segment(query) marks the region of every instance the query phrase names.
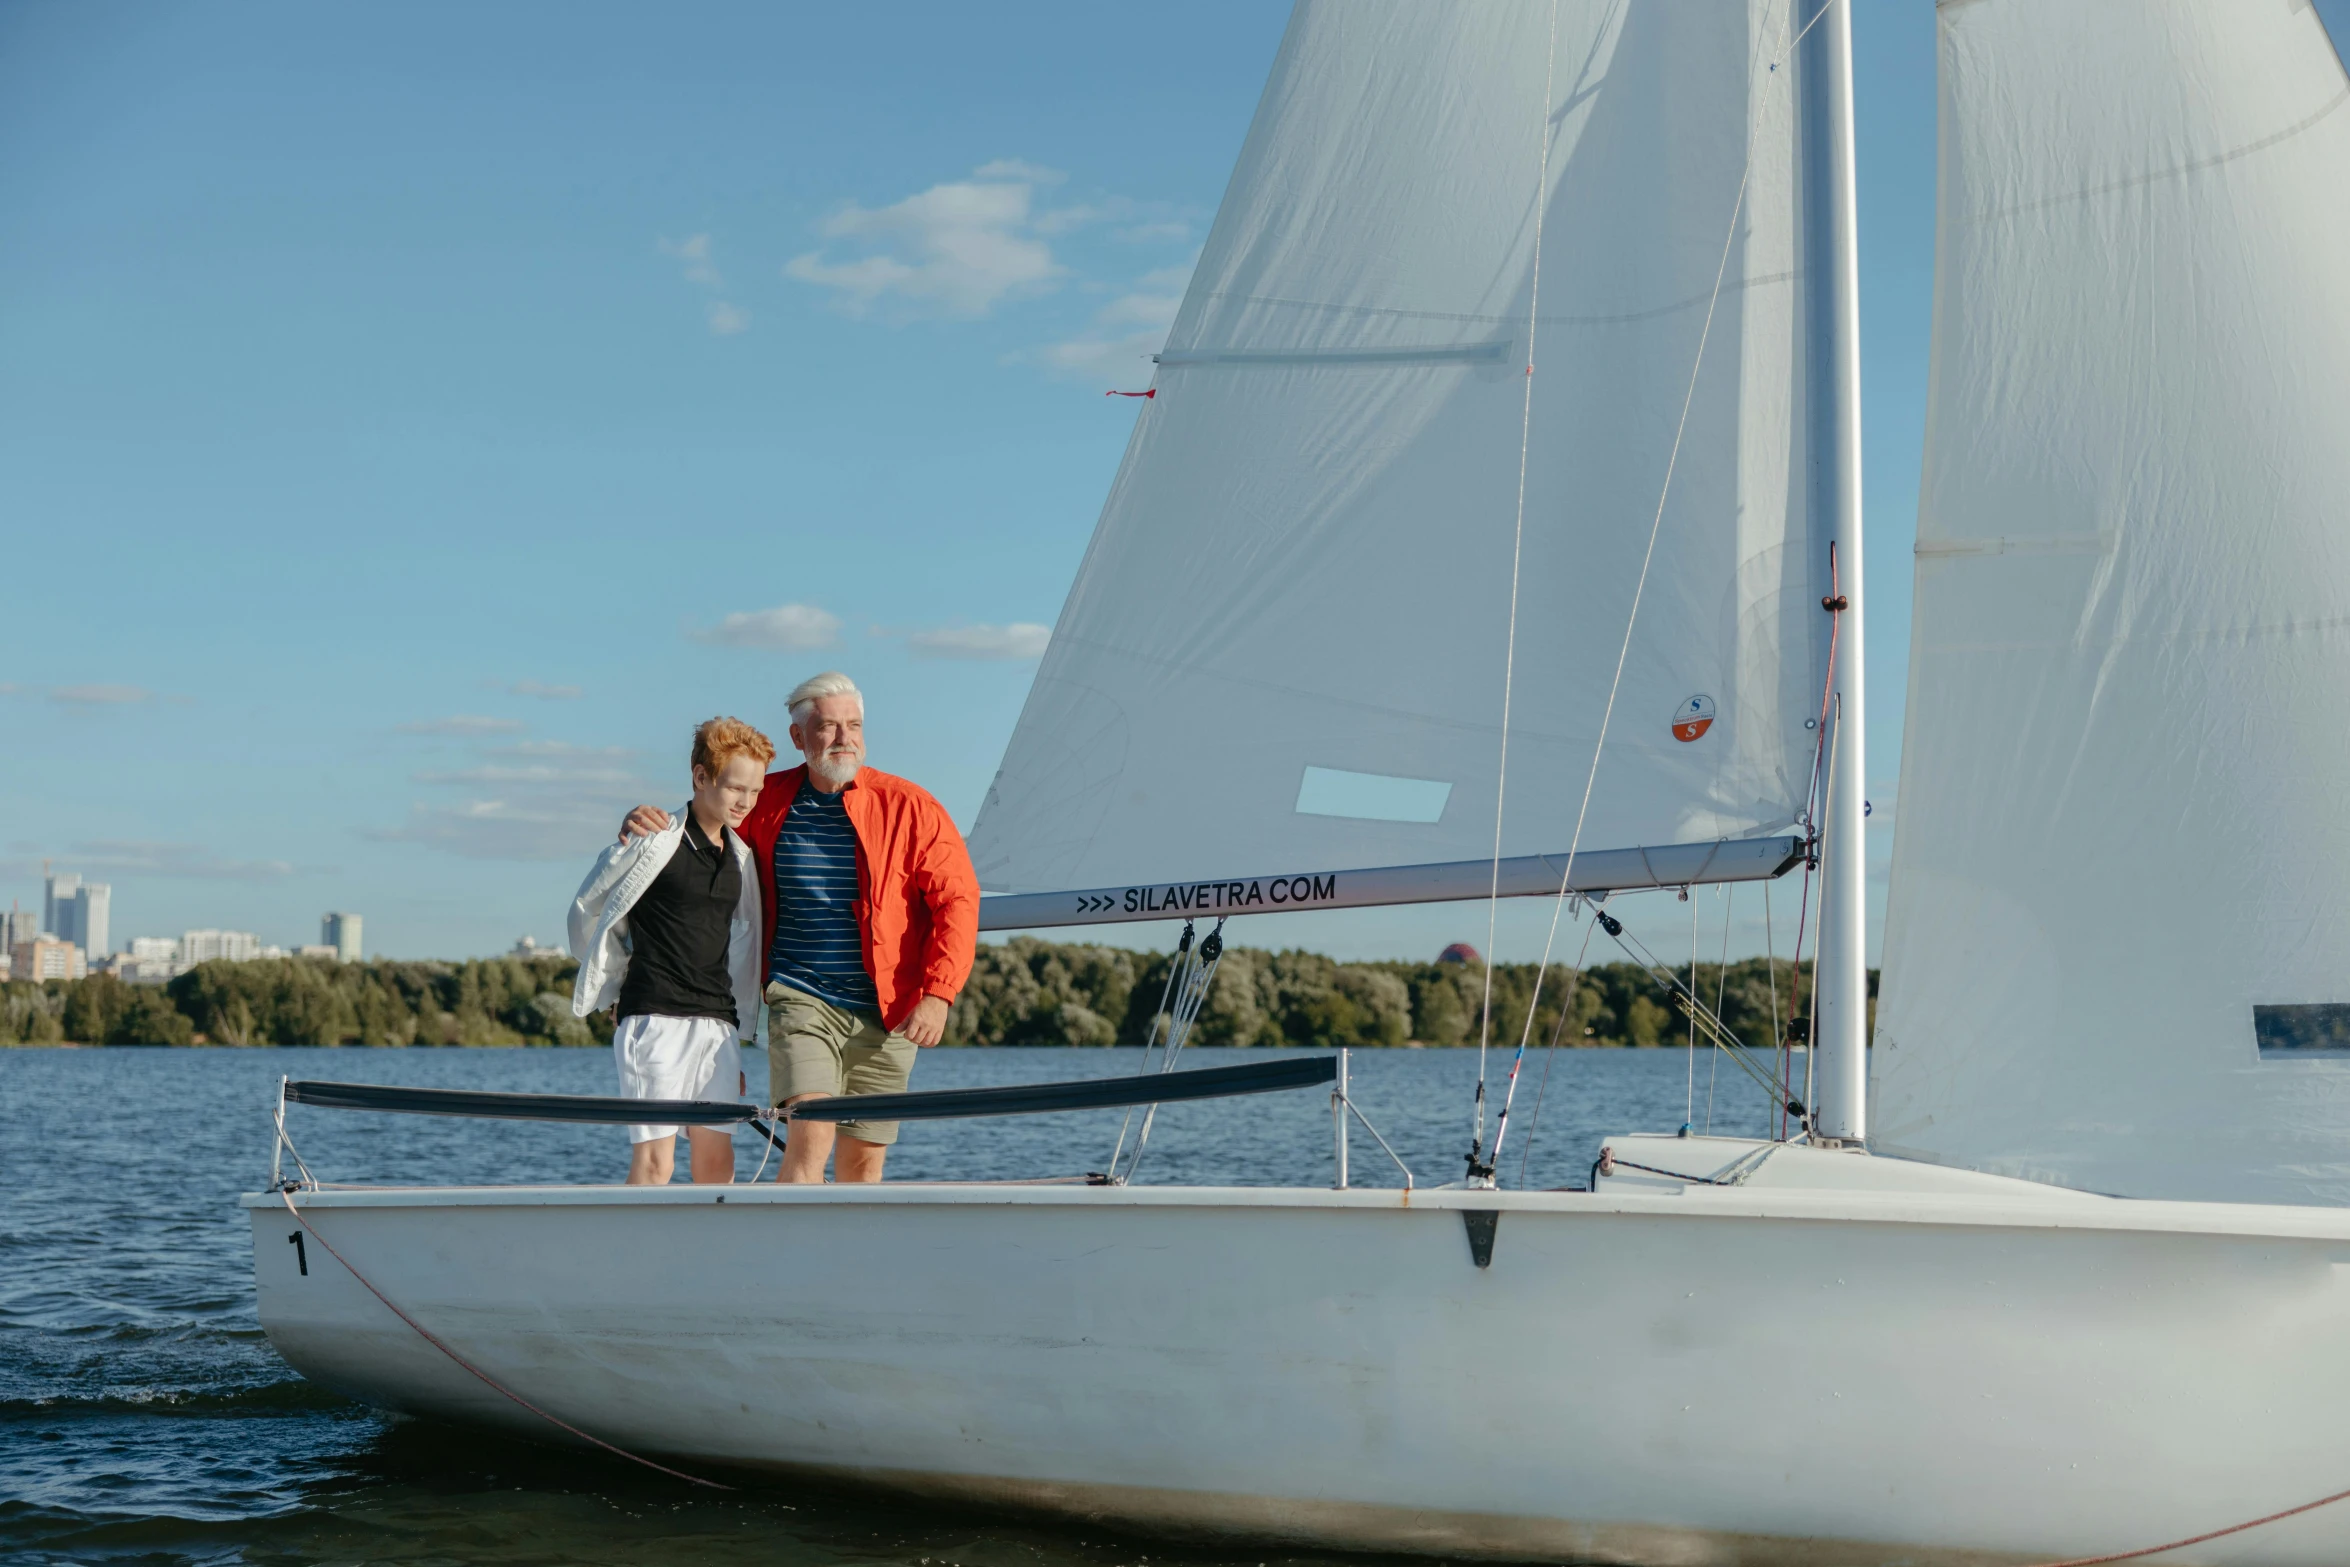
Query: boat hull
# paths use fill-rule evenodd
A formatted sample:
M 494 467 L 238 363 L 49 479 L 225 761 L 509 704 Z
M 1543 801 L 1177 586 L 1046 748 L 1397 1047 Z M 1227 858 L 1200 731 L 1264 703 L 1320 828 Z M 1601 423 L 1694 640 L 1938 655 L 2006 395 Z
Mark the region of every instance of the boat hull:
M 851 1479 L 904 1491 L 1170 1529 L 1318 1545 L 1499 1558 L 1689 1563 L 1997 1561 L 2125 1549 L 2221 1527 L 2350 1485 L 2334 1436 L 2350 1397 L 2350 1217 L 2333 1211 L 2111 1202 L 2004 1183 L 1930 1193 L 1655 1184 L 1592 1195 L 948 1186 L 320 1191 L 296 1197 L 316 1232 L 418 1321 L 503 1385 L 594 1435 L 649 1454 Z M 378 1302 L 298 1227 L 273 1193 L 251 1208 L 262 1321 L 281 1354 L 316 1381 L 390 1408 L 558 1434 L 459 1368 Z M 2178 1561 L 2335 1564 L 2350 1559 L 2350 1504 L 2217 1542 Z M 1489 1267 L 1474 1263 L 1463 1210 L 1498 1212 Z

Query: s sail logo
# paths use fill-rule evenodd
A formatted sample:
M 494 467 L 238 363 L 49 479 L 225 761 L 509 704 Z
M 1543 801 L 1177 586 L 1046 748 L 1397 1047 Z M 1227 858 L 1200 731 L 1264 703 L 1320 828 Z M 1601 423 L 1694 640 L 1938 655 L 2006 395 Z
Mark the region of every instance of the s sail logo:
M 1677 707 L 1671 723 L 1672 734 L 1681 742 L 1693 742 L 1705 735 L 1716 717 L 1715 700 L 1706 694 L 1692 695 Z

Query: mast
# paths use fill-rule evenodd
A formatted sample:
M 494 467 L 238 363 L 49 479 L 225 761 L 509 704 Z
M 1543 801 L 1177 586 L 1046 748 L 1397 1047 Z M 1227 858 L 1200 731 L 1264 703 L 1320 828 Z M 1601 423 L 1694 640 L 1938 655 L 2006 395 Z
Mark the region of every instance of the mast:
M 1849 9 L 1845 0 L 1803 0 L 1798 84 L 1802 94 L 1807 310 L 1812 367 L 1810 407 L 1811 514 L 1835 549 L 1832 568 L 1825 543 L 1814 565 L 1823 598 L 1840 594 L 1846 607 L 1821 613 L 1835 628 L 1835 655 L 1827 711 L 1825 809 L 1821 830 L 1820 942 L 1817 949 L 1815 1133 L 1824 1141 L 1861 1143 L 1867 1135 L 1865 792 L 1866 778 L 1856 217 Z

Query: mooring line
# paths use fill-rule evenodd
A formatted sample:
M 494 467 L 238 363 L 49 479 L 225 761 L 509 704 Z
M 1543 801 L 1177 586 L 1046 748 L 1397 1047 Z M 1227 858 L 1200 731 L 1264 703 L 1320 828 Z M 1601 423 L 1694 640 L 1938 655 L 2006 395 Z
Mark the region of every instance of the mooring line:
M 626 1450 L 582 1430 L 536 1406 L 477 1368 L 387 1297 L 363 1275 L 312 1225 L 291 1198 L 291 1194 L 281 1188 L 278 1194 L 288 1210 L 306 1232 L 323 1246 L 347 1272 L 398 1318 L 458 1366 L 506 1398 L 563 1431 L 619 1457 L 698 1486 L 721 1491 L 735 1488 L 669 1467 Z
M 2108 1564 L 2130 1561 L 2185 1548 L 2240 1533 L 2350 1499 L 2350 1490 L 2344 1490 L 2322 1498 L 2227 1527 L 2157 1545 L 2116 1553 L 2034 1564 L 2034 1567 L 2103 1567 Z

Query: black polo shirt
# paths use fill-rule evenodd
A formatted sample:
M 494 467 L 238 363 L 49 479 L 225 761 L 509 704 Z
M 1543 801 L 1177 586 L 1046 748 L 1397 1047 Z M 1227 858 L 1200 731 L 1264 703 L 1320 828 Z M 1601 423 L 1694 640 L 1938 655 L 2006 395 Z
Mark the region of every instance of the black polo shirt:
M 632 951 L 617 1005 L 617 1016 L 650 1015 L 686 1018 L 715 1017 L 740 1027 L 728 962 L 730 927 L 742 893 L 741 872 L 731 848 L 732 834 L 722 827 L 720 843 L 711 843 L 688 810 L 683 838 L 669 861 L 626 916 Z

